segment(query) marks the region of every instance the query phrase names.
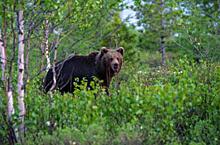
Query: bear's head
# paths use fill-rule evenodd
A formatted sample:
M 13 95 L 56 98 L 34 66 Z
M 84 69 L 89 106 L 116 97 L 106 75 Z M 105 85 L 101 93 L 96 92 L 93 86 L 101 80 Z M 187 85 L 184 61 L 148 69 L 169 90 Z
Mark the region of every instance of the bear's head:
M 104 47 L 102 47 L 101 50 L 101 61 L 105 67 L 106 68 L 110 70 L 108 71 L 112 72 L 110 73 L 114 75 L 118 73 L 119 73 L 120 70 L 122 65 L 123 59 L 124 48 L 122 47 L 120 47 L 116 49 L 115 50 Z

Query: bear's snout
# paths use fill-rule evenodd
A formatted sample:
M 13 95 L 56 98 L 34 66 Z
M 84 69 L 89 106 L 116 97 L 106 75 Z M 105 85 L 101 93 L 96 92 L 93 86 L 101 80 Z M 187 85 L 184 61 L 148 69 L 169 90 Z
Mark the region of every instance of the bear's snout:
M 116 63 L 114 65 L 113 63 L 113 67 L 116 71 L 117 70 L 119 65 L 120 64 Z
M 119 62 L 116 60 L 114 60 L 111 64 L 111 66 L 112 70 L 116 73 L 119 72 Z

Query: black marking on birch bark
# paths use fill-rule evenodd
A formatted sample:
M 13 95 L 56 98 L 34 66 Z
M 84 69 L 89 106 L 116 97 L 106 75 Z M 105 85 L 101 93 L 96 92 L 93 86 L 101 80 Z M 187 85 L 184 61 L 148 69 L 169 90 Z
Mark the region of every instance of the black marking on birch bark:
M 23 35 L 23 33 L 20 29 L 18 33 L 19 35 Z
M 19 63 L 22 63 L 21 57 L 19 60 Z

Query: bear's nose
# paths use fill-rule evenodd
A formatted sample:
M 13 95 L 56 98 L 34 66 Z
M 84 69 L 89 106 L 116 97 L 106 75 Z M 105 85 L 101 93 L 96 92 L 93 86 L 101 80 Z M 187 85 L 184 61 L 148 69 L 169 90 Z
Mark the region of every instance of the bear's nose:
M 113 65 L 114 69 L 117 69 L 119 64 L 117 63 L 116 63 Z

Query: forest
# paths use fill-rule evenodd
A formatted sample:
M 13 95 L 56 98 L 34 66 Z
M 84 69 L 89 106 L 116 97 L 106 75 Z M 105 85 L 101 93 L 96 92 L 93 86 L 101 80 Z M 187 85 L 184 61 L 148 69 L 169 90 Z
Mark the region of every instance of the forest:
M 0 60 L 1 64 L 0 95 L 0 145 L 220 145 L 220 0 L 0 0 Z M 93 72 L 93 62 L 86 62 L 91 65 L 87 68 L 83 62 L 74 61 L 75 56 L 94 56 L 94 66 L 99 61 L 103 64 L 108 62 L 100 58 L 110 53 L 116 58 L 120 55 L 120 59 L 114 59 L 120 66 L 105 86 L 105 81 L 98 77 L 88 81 L 82 73 L 86 70 Z M 69 92 L 60 92 L 59 83 L 60 71 L 56 76 L 58 65 L 63 61 L 71 58 L 73 62 L 64 68 L 71 69 L 68 76 L 78 78 L 73 76 L 72 72 L 79 73 L 84 78 L 78 83 L 63 79 L 63 83 L 69 83 L 70 88 L 75 87 Z M 45 92 L 44 88 L 45 78 L 50 71 L 51 75 L 52 86 Z

